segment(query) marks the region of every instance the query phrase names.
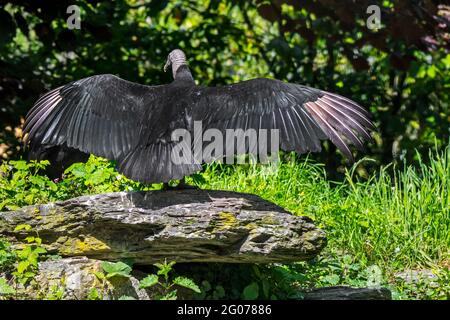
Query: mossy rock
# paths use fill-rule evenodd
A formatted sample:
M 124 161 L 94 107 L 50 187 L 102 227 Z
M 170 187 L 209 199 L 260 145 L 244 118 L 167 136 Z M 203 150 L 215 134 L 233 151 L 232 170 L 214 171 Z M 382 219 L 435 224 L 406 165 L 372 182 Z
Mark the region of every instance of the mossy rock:
M 147 265 L 167 259 L 181 262 L 267 263 L 274 262 L 291 262 L 309 259 L 317 255 L 327 243 L 324 232 L 316 227 L 310 218 L 293 215 L 279 207 L 254 195 L 232 192 L 208 190 L 177 190 L 175 191 L 122 192 L 79 197 L 61 202 L 25 207 L 15 211 L 3 212 L 0 216 L 0 234 L 7 237 L 15 244 L 21 243 L 28 235 L 38 233 L 43 242 L 43 246 L 50 252 L 64 257 L 85 256 L 91 259 L 114 261 L 130 258 L 135 264 Z M 32 226 L 31 230 L 12 231 L 20 224 L 28 224 Z

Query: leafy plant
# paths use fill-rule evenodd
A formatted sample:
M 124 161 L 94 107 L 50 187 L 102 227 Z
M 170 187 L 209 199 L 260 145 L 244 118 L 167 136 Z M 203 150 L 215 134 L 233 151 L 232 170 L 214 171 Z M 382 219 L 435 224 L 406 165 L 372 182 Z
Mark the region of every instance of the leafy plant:
M 102 268 L 106 273 L 106 275 L 105 275 L 107 279 L 115 277 L 124 277 L 129 278 L 131 273 L 132 269 L 128 264 L 121 262 L 120 261 L 115 263 L 105 261 L 101 263 Z
M 157 295 L 157 299 L 164 300 L 172 300 L 177 299 L 177 289 L 175 289 L 176 286 L 185 288 L 190 290 L 196 293 L 200 293 L 202 291 L 200 289 L 193 280 L 182 276 L 178 276 L 171 280 L 169 274 L 173 269 L 174 264 L 175 266 L 175 261 L 168 262 L 166 261 L 163 263 L 158 263 L 154 264 L 158 269 L 157 274 L 151 274 L 146 277 L 140 281 L 140 288 L 147 289 L 157 285 L 162 289 L 162 293 Z
M 65 292 L 65 290 L 64 286 L 53 284 L 45 294 L 44 298 L 42 299 L 47 300 L 62 300 Z
M 259 295 L 259 287 L 257 283 L 256 282 L 252 282 L 252 283 L 245 287 L 242 294 L 242 298 L 248 300 L 255 300 Z
M 111 282 L 118 279 L 128 278 L 131 276 L 132 268 L 130 265 L 125 263 L 121 261 L 117 262 L 112 262 L 104 261 L 100 264 L 103 271 L 98 271 L 94 272 L 94 274 L 100 282 L 100 287 L 91 288 L 87 297 L 85 297 L 89 300 L 102 300 L 105 295 L 109 292 L 113 290 L 114 287 Z
M 16 290 L 11 286 L 5 278 L 1 277 L 0 278 L 0 300 L 2 296 L 9 296 L 15 294 Z
M 41 202 L 45 202 L 49 199 L 56 199 L 61 195 L 55 183 L 46 177 L 38 175 L 39 172 L 49 165 L 49 161 L 35 161 L 27 162 L 23 160 L 11 161 L 0 165 L 0 211 L 6 209 L 13 210 L 23 206 Z
M 17 257 L 15 253 L 12 249 L 10 243 L 4 239 L 0 238 L 0 273 L 3 272 L 7 272 L 11 271 L 14 267 L 14 262 L 16 261 Z
M 145 289 L 150 288 L 159 283 L 159 279 L 158 275 L 152 274 L 151 274 L 141 280 L 139 286 L 141 289 Z
M 102 295 L 97 288 L 92 288 L 89 292 L 88 296 L 85 298 L 88 300 L 102 300 Z
M 0 211 L 7 210 L 14 210 L 26 205 L 56 201 L 87 194 L 121 191 L 146 190 L 153 188 L 128 179 L 116 171 L 114 163 L 102 158 L 91 156 L 86 163 L 76 163 L 67 169 L 62 180 L 57 180 L 53 181 L 44 175 L 40 175 L 43 171 L 49 165 L 49 161 L 9 161 L 0 165 Z
M 29 236 L 24 239 L 27 243 L 23 248 L 16 251 L 17 259 L 17 270 L 11 273 L 15 276 L 15 280 L 24 285 L 28 283 L 33 280 L 38 270 L 38 264 L 39 260 L 42 255 L 47 253 L 46 249 L 41 246 L 42 240 L 37 236 Z M 23 224 L 17 226 L 14 231 L 19 232 L 20 230 L 24 230 L 28 231 L 32 229 L 30 225 Z

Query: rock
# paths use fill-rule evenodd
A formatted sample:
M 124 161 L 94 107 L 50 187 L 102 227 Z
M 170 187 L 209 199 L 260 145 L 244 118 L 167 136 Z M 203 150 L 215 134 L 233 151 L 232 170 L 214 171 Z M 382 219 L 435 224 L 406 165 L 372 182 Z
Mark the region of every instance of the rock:
M 108 281 L 104 281 L 97 278 L 95 272 L 102 272 L 101 261 L 89 259 L 86 257 L 73 257 L 54 260 L 49 260 L 39 263 L 39 271 L 37 275 L 34 279 L 38 285 L 34 290 L 29 290 L 30 298 L 36 298 L 47 299 L 52 295 L 59 291 L 61 292 L 61 299 L 68 300 L 77 300 L 86 299 L 94 288 L 98 294 L 97 299 L 118 299 L 124 296 L 131 297 L 135 299 L 144 300 L 150 299 L 148 292 L 139 288 L 139 280 L 134 276 L 127 278 L 113 278 Z
M 15 211 L 3 212 L 0 216 L 0 234 L 9 238 L 12 243 L 20 243 L 25 237 L 38 233 L 44 246 L 48 251 L 65 257 L 84 256 L 93 259 L 113 261 L 123 259 L 131 259 L 135 264 L 146 265 L 166 259 L 181 262 L 267 263 L 274 262 L 291 262 L 309 259 L 317 255 L 326 244 L 325 233 L 316 227 L 310 218 L 292 215 L 281 208 L 254 195 L 233 192 L 206 190 L 170 190 L 172 191 L 122 192 L 78 197 L 65 201 L 54 203 L 25 207 Z M 20 224 L 30 224 L 33 230 L 13 232 L 14 228 Z
M 304 292 L 304 299 L 307 300 L 391 300 L 392 298 L 390 290 L 383 288 L 355 288 L 344 286 L 335 286 L 333 287 L 327 287 L 314 289 L 308 292 Z
M 427 282 L 433 284 L 438 278 L 438 276 L 434 274 L 431 270 L 425 270 L 427 269 L 423 270 L 408 270 L 401 272 L 395 274 L 395 277 L 401 279 L 405 282 L 411 284 L 416 284 L 422 282 Z

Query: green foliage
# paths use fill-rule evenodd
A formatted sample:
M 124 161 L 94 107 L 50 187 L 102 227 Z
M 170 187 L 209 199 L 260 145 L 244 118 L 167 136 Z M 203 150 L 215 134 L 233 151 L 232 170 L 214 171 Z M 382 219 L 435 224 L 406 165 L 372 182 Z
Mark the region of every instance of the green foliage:
M 242 298 L 246 300 L 253 300 L 258 298 L 259 294 L 259 287 L 257 283 L 256 282 L 252 282 L 252 283 L 245 287 L 242 294 Z
M 12 270 L 14 266 L 14 263 L 18 257 L 12 249 L 10 244 L 4 239 L 0 238 L 0 272 L 8 272 Z
M 44 297 L 42 298 L 45 300 L 62 300 L 65 292 L 65 288 L 62 286 L 55 284 L 49 288 L 48 292 L 46 292 Z
M 449 261 L 450 233 L 450 161 L 450 151 L 448 147 L 442 152 L 429 152 L 429 165 L 425 164 L 418 154 L 419 166 L 389 166 L 381 169 L 378 174 L 363 179 L 357 177 L 356 172 L 363 169 L 360 162 L 345 172 L 345 181 L 327 181 L 324 167 L 307 161 L 300 161 L 295 157 L 287 158 L 276 167 L 258 165 L 232 166 L 213 164 L 208 166 L 203 174 L 207 183 L 201 184 L 201 188 L 222 189 L 256 194 L 283 207 L 296 214 L 311 216 L 328 234 L 328 243 L 321 260 L 298 264 L 295 268 L 291 267 L 273 269 L 269 281 L 272 286 L 269 297 L 261 289 L 263 280 L 250 276 L 259 286 L 259 298 L 296 296 L 295 283 L 303 283 L 302 287 L 326 286 L 344 284 L 355 286 L 371 286 L 379 284 L 393 284 L 393 274 L 406 269 L 428 268 L 445 269 Z M 236 293 L 226 292 L 226 297 L 236 297 Z M 209 289 L 205 297 L 212 297 L 213 289 Z M 284 285 L 279 289 L 275 283 Z
M 2 296 L 8 296 L 12 295 L 16 292 L 14 288 L 10 285 L 6 279 L 2 277 L 0 277 L 0 300 Z
M 172 300 L 177 299 L 177 293 L 179 288 L 183 288 L 196 293 L 201 293 L 200 289 L 192 279 L 184 276 L 180 276 L 172 277 L 174 261 L 169 262 L 155 263 L 157 271 L 146 276 L 139 281 L 139 289 L 152 289 L 152 298 L 162 300 Z M 133 267 L 123 262 L 111 262 L 103 261 L 101 265 L 104 272 L 94 272 L 94 274 L 100 282 L 100 286 L 92 288 L 86 298 L 89 300 L 102 300 L 108 293 L 112 293 L 115 285 L 114 282 L 118 278 L 130 278 Z M 120 300 L 134 300 L 134 298 L 125 295 L 118 298 Z
M 173 280 L 173 284 L 175 285 L 189 289 L 195 292 L 196 293 L 200 293 L 201 291 L 199 287 L 197 286 L 193 280 L 186 277 L 178 276 Z
M 368 176 L 366 180 L 357 177 L 356 172 L 362 168 L 359 162 L 345 173 L 345 180 L 340 182 L 329 182 L 323 167 L 308 160 L 302 161 L 288 155 L 277 166 L 249 165 L 233 166 L 210 164 L 196 181 L 202 188 L 222 189 L 256 194 L 285 208 L 295 214 L 311 216 L 327 231 L 329 242 L 320 260 L 283 267 L 279 266 L 270 268 L 270 272 L 254 270 L 229 274 L 230 280 L 238 274 L 243 276 L 229 281 L 233 288 L 225 281 L 218 281 L 214 276 L 195 278 L 201 292 L 196 294 L 197 298 L 213 299 L 238 298 L 278 299 L 300 297 L 299 288 L 305 288 L 344 284 L 355 286 L 390 285 L 395 289 L 399 285 L 397 297 L 415 297 L 407 287 L 395 279 L 394 274 L 405 269 L 434 268 L 441 271 L 448 261 L 450 208 L 449 185 L 450 153 L 447 147 L 446 152 L 429 153 L 429 166 L 420 161 L 419 166 L 387 166 L 376 175 Z M 8 177 L 0 177 L 2 185 L 20 185 L 11 198 L 5 193 L 0 201 L 10 201 L 5 208 L 23 205 L 24 196 L 35 184 L 29 177 L 39 177 L 47 183 L 38 191 L 44 194 L 35 197 L 33 201 L 52 201 L 103 190 L 141 190 L 151 188 L 128 180 L 115 172 L 112 163 L 101 158 L 91 157 L 87 164 L 76 164 L 67 170 L 65 178 L 56 184 L 57 190 L 49 189 L 48 179 L 33 171 L 39 163 L 28 164 L 23 162 L 4 163 L 1 168 L 9 168 Z M 18 260 L 17 276 L 24 282 L 31 280 L 36 268 L 36 262 L 43 253 L 39 237 L 28 237 L 29 245 L 22 250 L 12 251 L 5 240 L 0 240 L 0 266 L 4 269 L 14 269 L 14 263 Z M 166 291 L 159 298 L 173 298 L 177 296 L 169 275 L 173 267 L 173 263 L 157 264 L 157 274 L 148 276 L 141 286 L 157 286 Z M 109 276 L 129 274 L 129 269 L 120 264 L 106 272 Z M 427 293 L 440 297 L 445 296 L 439 288 L 426 290 L 419 297 L 430 297 Z M 108 173 L 108 179 L 95 180 L 91 177 L 98 170 Z M 25 225 L 17 227 L 17 232 L 31 228 Z M 20 170 L 20 179 L 13 175 Z M 197 287 L 190 287 L 196 292 Z
M 278 167 L 269 167 L 261 165 L 231 166 L 214 164 L 207 167 L 204 175 L 207 182 L 200 187 L 205 188 L 229 190 L 256 194 L 283 207 L 296 214 L 311 216 L 323 228 L 327 231 L 329 242 L 327 250 L 351 255 L 364 266 L 377 265 L 382 269 L 399 270 L 406 267 L 445 263 L 450 245 L 450 179 L 450 152 L 448 148 L 443 152 L 429 154 L 430 164 L 420 163 L 418 167 L 406 166 L 400 169 L 396 166 L 383 168 L 377 175 L 370 176 L 366 180 L 356 177 L 356 172 L 362 168 L 358 162 L 352 169 L 346 172 L 346 179 L 341 182 L 331 182 L 326 179 L 326 173 L 322 166 L 305 161 L 299 161 L 295 158 L 279 163 Z
M 153 274 L 151 274 L 141 280 L 139 286 L 141 289 L 145 289 L 150 288 L 159 283 L 159 278 L 157 275 Z
M 37 236 L 29 236 L 24 239 L 28 243 L 23 248 L 15 251 L 15 253 L 17 256 L 17 270 L 11 273 L 14 275 L 17 281 L 23 285 L 27 284 L 34 279 L 38 269 L 38 263 L 42 255 L 46 254 L 47 252 L 41 245 L 41 239 Z M 21 230 L 30 230 L 32 226 L 26 225 L 18 225 L 13 231 L 18 232 Z
M 247 264 L 206 264 L 189 267 L 184 270 L 180 267 L 177 272 L 190 277 L 200 284 L 200 288 L 201 292 L 194 295 L 194 299 L 211 299 L 215 300 L 222 299 L 244 299 L 248 300 L 261 299 L 276 299 L 297 298 L 301 297 L 298 288 L 295 284 L 293 278 L 294 276 L 292 272 L 280 272 L 280 266 L 271 265 L 267 266 L 262 266 Z
M 54 182 L 45 177 L 38 175 L 38 172 L 50 164 L 46 161 L 38 162 L 34 161 L 28 162 L 21 160 L 19 161 L 12 161 L 0 165 L 0 211 L 5 209 L 12 210 L 20 208 L 18 207 L 29 205 L 50 199 L 57 199 L 62 196 L 59 189 Z
M 87 300 L 102 300 L 102 296 L 98 289 L 96 288 L 92 288 L 89 292 L 88 297 L 87 295 Z
M 187 277 L 182 276 L 178 276 L 171 280 L 170 278 L 170 274 L 173 270 L 174 264 L 175 266 L 175 261 L 168 262 L 166 261 L 163 263 L 156 263 L 154 264 L 158 269 L 156 274 L 151 274 L 144 278 L 140 282 L 139 287 L 143 289 L 147 289 L 158 285 L 162 292 L 156 295 L 156 299 L 165 300 L 172 300 L 177 299 L 177 291 L 176 287 L 181 287 L 187 289 L 196 293 L 201 293 L 201 290 L 193 280 Z
M 0 211 L 7 210 L 14 210 L 23 206 L 60 200 L 87 194 L 92 194 L 119 191 L 146 190 L 151 188 L 128 179 L 116 171 L 114 167 L 114 163 L 99 157 L 91 156 L 86 163 L 76 163 L 67 169 L 62 180 L 58 181 L 53 181 L 43 175 L 39 175 L 49 164 L 48 160 L 39 162 L 35 161 L 27 162 L 22 160 L 5 162 L 0 165 Z
M 122 262 L 118 262 L 114 263 L 105 261 L 101 263 L 102 268 L 106 273 L 106 278 L 121 277 L 126 277 L 126 278 L 130 277 L 130 272 L 131 274 L 132 268 L 127 264 Z
M 67 188 L 68 196 L 72 197 L 78 193 L 79 195 L 86 194 L 92 194 L 119 191 L 129 191 L 145 189 L 140 183 L 133 181 L 118 173 L 115 169 L 114 163 L 105 159 L 93 156 L 92 155 L 86 163 L 75 163 L 65 171 L 62 183 Z
M 114 288 L 114 281 L 131 277 L 132 267 L 128 264 L 121 261 L 117 262 L 113 262 L 103 261 L 101 265 L 103 272 L 95 271 L 93 273 L 97 278 L 100 282 L 100 286 L 91 288 L 86 298 L 88 300 L 102 300 L 109 293 L 111 293 Z M 124 296 L 119 298 L 126 298 Z
M 10 244 L 5 240 L 0 238 L 0 274 L 7 276 L 9 280 L 0 276 L 0 299 L 2 295 L 8 298 L 18 298 L 22 296 L 27 296 L 26 292 L 27 288 L 36 286 L 35 277 L 38 271 L 38 263 L 44 259 L 47 252 L 42 246 L 42 240 L 36 232 L 36 236 L 28 236 L 24 238 L 24 243 L 18 248 L 12 248 Z M 19 233 L 22 231 L 30 231 L 32 227 L 26 224 L 20 224 L 13 231 Z M 48 298 L 56 298 L 63 295 L 54 288 L 51 288 Z M 17 284 L 21 285 L 20 289 L 16 289 Z

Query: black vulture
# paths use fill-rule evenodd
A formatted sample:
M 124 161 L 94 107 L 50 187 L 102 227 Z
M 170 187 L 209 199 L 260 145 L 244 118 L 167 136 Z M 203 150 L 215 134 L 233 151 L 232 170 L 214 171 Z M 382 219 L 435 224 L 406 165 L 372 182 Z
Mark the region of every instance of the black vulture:
M 181 179 L 202 169 L 201 163 L 171 161 L 172 150 L 180 143 L 187 143 L 187 140 L 174 141 L 170 136 L 174 129 L 183 128 L 191 133 L 194 121 L 202 121 L 203 130 L 214 128 L 223 132 L 227 129 L 279 129 L 280 149 L 300 153 L 321 151 L 321 140 L 330 139 L 347 158 L 354 160 L 348 144 L 362 150 L 364 140 L 371 140 L 370 132 L 374 127 L 368 112 L 352 100 L 336 94 L 298 84 L 288 83 L 273 79 L 260 78 L 218 87 L 197 86 L 187 65 L 185 54 L 177 48 L 169 54 L 164 70 L 171 66 L 174 80 L 170 84 L 150 86 L 131 82 L 110 74 L 97 75 L 78 80 L 49 91 L 38 100 L 27 114 L 24 126 L 25 142 L 30 145 L 32 157 L 49 156 L 44 152 L 53 148 L 75 149 L 83 153 L 90 153 L 116 161 L 119 172 L 132 179 L 145 183 L 165 183 L 173 179 Z

